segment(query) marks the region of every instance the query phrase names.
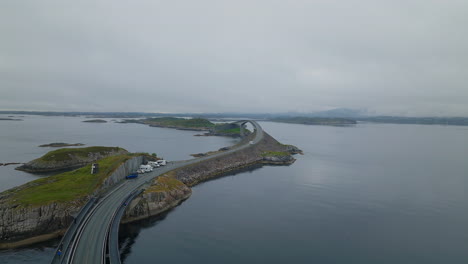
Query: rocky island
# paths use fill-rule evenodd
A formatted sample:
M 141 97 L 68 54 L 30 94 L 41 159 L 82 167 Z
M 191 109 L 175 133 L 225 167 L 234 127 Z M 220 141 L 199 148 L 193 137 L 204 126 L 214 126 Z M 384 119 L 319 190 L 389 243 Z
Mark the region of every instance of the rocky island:
M 84 166 L 100 159 L 101 159 L 106 157 L 129 153 L 125 150 L 117 147 L 110 147 L 94 146 L 96 147 L 80 148 L 65 148 L 52 151 L 41 157 L 16 168 L 18 170 L 34 173 L 39 173 L 68 170 Z

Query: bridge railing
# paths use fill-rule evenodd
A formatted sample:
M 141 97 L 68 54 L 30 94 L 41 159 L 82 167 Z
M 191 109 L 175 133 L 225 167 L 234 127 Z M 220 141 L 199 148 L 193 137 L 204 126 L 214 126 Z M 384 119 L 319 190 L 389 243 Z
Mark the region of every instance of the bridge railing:
M 107 244 L 107 248 L 109 255 L 109 262 L 107 263 L 114 264 L 121 264 L 119 245 L 118 241 L 119 231 L 120 222 L 127 207 L 134 198 L 141 194 L 145 190 L 141 189 L 140 190 L 136 190 L 129 194 L 122 205 L 117 209 L 113 216 L 108 232 Z
M 97 200 L 97 198 L 93 197 L 83 206 L 72 222 L 64 235 L 61 240 L 55 252 L 54 257 L 50 263 L 55 264 L 63 263 L 63 260 L 66 259 L 65 257 L 68 252 L 69 247 L 71 242 L 74 238 L 77 229 L 80 225 L 83 220 L 90 210 L 93 207 Z

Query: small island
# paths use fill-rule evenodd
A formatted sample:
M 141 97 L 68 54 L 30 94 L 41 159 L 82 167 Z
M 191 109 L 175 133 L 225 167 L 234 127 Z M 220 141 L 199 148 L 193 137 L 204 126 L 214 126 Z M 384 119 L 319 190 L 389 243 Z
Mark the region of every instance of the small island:
M 107 123 L 107 121 L 102 119 L 93 119 L 89 120 L 85 120 L 81 122 L 94 123 Z
M 275 118 L 268 120 L 273 122 L 290 123 L 296 124 L 315 125 L 340 126 L 346 126 L 353 125 L 357 124 L 357 121 L 352 119 L 344 118 L 333 118 L 311 117 L 282 117 L 280 118 Z
M 86 165 L 103 158 L 116 155 L 129 154 L 126 150 L 118 147 L 114 147 L 92 146 L 94 147 L 80 148 L 64 148 L 51 151 L 41 157 L 40 157 L 14 169 L 34 173 L 41 173 L 75 169 Z
M 78 146 L 83 146 L 86 144 L 78 143 L 66 143 L 60 142 L 57 142 L 53 143 L 40 145 L 37 147 L 52 147 L 56 148 L 61 147 Z
M 24 121 L 22 119 L 8 118 L 0 118 L 0 121 Z

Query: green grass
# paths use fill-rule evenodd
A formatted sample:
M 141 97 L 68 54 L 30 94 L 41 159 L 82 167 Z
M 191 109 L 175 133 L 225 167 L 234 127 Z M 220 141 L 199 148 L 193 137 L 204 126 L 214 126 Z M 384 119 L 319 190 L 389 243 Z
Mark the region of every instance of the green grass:
M 154 184 L 145 191 L 148 192 L 164 192 L 173 190 L 184 186 L 184 184 L 180 181 L 171 177 L 161 176 L 156 179 L 156 180 Z
M 227 134 L 240 134 L 240 127 L 236 128 L 221 130 L 217 130 L 217 132 Z
M 226 123 L 222 123 L 220 124 L 216 124 L 214 128 L 214 131 L 217 133 L 234 135 L 235 134 L 240 134 L 240 126 L 234 124 Z M 245 133 L 249 133 L 250 131 L 251 130 L 245 129 Z
M 290 154 L 286 152 L 285 152 L 270 151 L 262 153 L 263 158 L 264 157 L 269 156 L 271 157 L 272 156 L 289 156 Z
M 81 198 L 90 194 L 99 187 L 106 178 L 125 161 L 135 156 L 130 154 L 128 155 L 122 155 L 107 157 L 96 162 L 99 164 L 99 170 L 97 174 L 90 174 L 91 165 L 72 171 L 36 180 L 9 191 L 15 193 L 8 198 L 10 202 L 18 203 L 23 206 L 48 204 L 54 202 L 58 202 L 63 203 L 75 200 Z
M 92 147 L 80 148 L 64 148 L 52 151 L 49 152 L 40 158 L 38 159 L 41 161 L 63 161 L 71 159 L 70 155 L 71 156 L 83 157 L 84 158 L 88 157 L 89 153 L 98 153 L 105 154 L 106 152 L 124 150 L 124 149 L 117 147 L 111 147 L 95 146 Z
M 148 123 L 150 124 L 152 123 L 157 124 L 163 126 L 171 126 L 187 128 L 208 128 L 216 126 L 213 123 L 206 119 L 200 118 L 186 119 L 182 118 L 166 117 L 162 117 L 160 118 L 148 118 L 144 120 L 143 119 L 144 123 Z

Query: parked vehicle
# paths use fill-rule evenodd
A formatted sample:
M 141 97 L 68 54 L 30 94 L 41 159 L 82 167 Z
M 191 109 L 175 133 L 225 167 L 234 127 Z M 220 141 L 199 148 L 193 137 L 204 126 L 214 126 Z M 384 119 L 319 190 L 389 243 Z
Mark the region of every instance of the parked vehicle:
M 126 179 L 133 179 L 138 177 L 138 172 L 134 172 L 126 176 Z
M 149 165 L 153 167 L 154 168 L 160 167 L 160 165 L 155 161 L 149 161 L 148 164 Z
M 157 163 L 161 166 L 165 166 L 167 164 L 166 160 L 158 160 Z
M 145 172 L 145 170 L 140 169 L 136 171 L 138 172 L 136 173 L 140 174 L 144 174 Z
M 140 165 L 140 169 L 146 171 L 144 172 L 149 172 L 153 171 L 153 167 L 150 165 Z

